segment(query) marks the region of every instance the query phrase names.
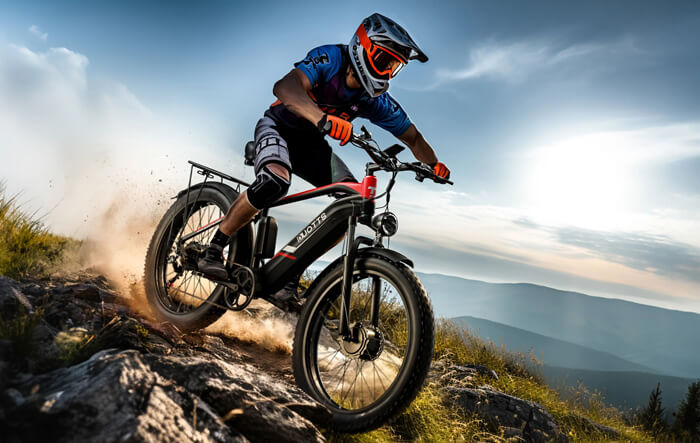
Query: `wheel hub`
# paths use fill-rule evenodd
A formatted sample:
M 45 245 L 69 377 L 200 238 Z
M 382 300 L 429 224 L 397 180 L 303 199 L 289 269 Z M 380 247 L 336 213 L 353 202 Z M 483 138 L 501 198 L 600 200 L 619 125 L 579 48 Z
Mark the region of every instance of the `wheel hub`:
M 342 353 L 347 357 L 355 359 L 359 358 L 366 361 L 376 360 L 381 354 L 383 350 L 384 341 L 384 337 L 380 330 L 370 325 L 364 325 L 360 322 L 352 324 L 350 337 L 341 337 L 338 339 Z

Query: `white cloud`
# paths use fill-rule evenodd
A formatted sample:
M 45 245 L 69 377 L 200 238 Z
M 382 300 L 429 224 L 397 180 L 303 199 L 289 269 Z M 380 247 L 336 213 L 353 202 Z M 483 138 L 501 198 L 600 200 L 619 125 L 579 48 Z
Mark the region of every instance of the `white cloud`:
M 122 83 L 91 77 L 89 57 L 66 48 L 52 48 L 42 52 L 35 52 L 23 46 L 0 45 L 0 179 L 5 181 L 10 193 L 20 192 L 29 209 L 45 215 L 45 222 L 56 232 L 81 238 L 106 239 L 110 249 L 100 256 L 106 260 L 114 260 L 122 255 L 126 262 L 119 263 L 119 273 L 141 273 L 146 244 L 161 213 L 169 206 L 172 195 L 187 184 L 188 170 L 186 161 L 191 158 L 216 165 L 222 157 L 212 146 L 212 140 L 194 139 L 203 132 L 180 122 L 163 120 Z
M 616 42 L 606 44 L 590 43 L 577 44 L 563 47 L 555 42 L 540 39 L 511 43 L 505 43 L 490 41 L 473 48 L 469 53 L 469 63 L 462 69 L 441 69 L 437 71 L 437 84 L 446 82 L 482 78 L 490 78 L 513 82 L 521 81 L 536 71 L 540 71 L 554 66 L 558 66 L 598 54 L 610 54 L 624 52 L 637 52 L 638 50 L 630 39 L 626 39 Z
M 46 41 L 48 37 L 48 34 L 41 31 L 37 25 L 33 25 L 28 28 L 28 31 L 38 38 L 43 41 Z

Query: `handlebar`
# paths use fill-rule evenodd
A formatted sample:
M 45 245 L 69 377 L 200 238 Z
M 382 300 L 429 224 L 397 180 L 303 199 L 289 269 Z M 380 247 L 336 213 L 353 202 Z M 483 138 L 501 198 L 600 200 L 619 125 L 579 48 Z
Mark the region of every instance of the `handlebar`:
M 356 146 L 366 151 L 369 156 L 375 163 L 381 169 L 393 172 L 408 171 L 415 172 L 417 180 L 422 182 L 427 177 L 437 183 L 453 185 L 452 181 L 442 178 L 435 174 L 430 166 L 421 162 L 402 162 L 395 157 L 388 154 L 377 146 L 368 130 L 362 125 L 362 134 L 353 133 L 349 141 Z

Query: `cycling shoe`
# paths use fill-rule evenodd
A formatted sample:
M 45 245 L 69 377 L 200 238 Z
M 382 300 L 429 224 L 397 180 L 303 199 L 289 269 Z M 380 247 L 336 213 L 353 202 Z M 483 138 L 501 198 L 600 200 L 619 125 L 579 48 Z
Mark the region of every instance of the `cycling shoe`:
M 198 270 L 213 280 L 228 280 L 228 272 L 223 262 L 223 249 L 220 245 L 211 244 L 207 249 L 204 256 L 198 260 Z

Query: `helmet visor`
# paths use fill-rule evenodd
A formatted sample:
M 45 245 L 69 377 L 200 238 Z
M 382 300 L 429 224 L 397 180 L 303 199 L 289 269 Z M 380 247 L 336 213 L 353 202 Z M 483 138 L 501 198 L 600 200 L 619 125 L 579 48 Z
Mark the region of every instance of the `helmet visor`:
M 396 76 L 406 63 L 402 58 L 390 50 L 372 43 L 370 50 L 365 50 L 366 61 L 371 68 L 375 77 L 388 80 Z

